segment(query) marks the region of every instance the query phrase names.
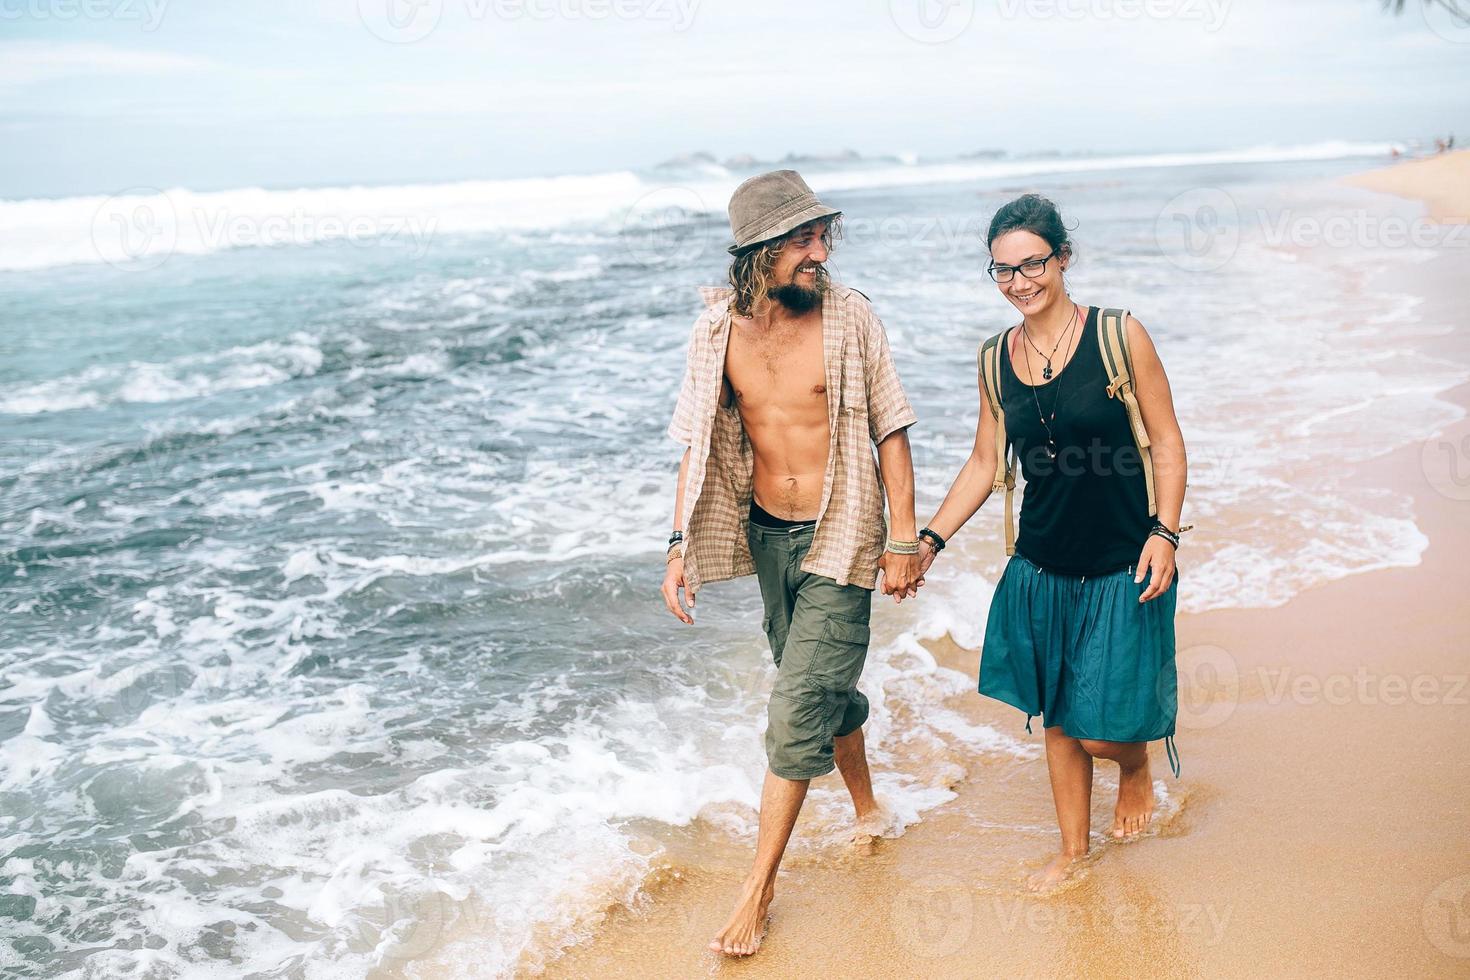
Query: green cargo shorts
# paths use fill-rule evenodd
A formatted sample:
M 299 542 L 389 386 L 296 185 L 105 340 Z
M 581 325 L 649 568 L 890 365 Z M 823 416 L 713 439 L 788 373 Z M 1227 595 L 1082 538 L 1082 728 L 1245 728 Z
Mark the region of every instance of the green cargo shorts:
M 833 739 L 857 731 L 869 716 L 868 700 L 856 687 L 868 652 L 872 590 L 853 584 L 839 586 L 832 578 L 802 571 L 800 565 L 812 544 L 814 525 L 777 531 L 750 523 L 748 537 L 764 604 L 763 625 L 778 672 L 769 703 L 765 745 L 770 771 L 783 779 L 804 780 L 830 773 L 835 769 Z

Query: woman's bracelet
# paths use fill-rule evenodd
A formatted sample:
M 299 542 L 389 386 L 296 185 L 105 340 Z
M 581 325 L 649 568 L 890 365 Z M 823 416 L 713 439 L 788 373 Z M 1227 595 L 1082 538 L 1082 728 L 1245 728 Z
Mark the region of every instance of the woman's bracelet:
M 1167 541 L 1177 550 L 1180 543 L 1180 536 L 1161 523 L 1156 523 L 1149 533 L 1149 536 L 1158 536 L 1163 538 Z
M 925 527 L 919 533 L 919 537 L 928 539 L 936 555 L 946 547 L 946 540 L 929 527 Z

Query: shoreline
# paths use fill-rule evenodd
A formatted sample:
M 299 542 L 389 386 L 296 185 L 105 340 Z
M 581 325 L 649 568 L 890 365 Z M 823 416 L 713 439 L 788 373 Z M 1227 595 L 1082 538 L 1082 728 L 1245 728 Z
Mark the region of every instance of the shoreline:
M 1462 601 L 1470 581 L 1455 559 L 1470 543 L 1470 383 L 1438 395 L 1463 413 L 1440 433 L 1418 432 L 1410 444 L 1343 467 L 1350 482 L 1402 494 L 1428 544 L 1417 564 L 1364 571 L 1308 588 L 1277 607 L 1214 609 L 1178 615 L 1182 779 L 1171 778 L 1159 743 L 1151 751 L 1160 805 L 1151 834 L 1134 843 L 1103 842 L 1116 788 L 1116 766 L 1099 764 L 1094 786 L 1094 852 L 1075 880 L 1051 896 L 1030 896 L 1020 883 L 1055 852 L 1056 832 L 1039 731 L 1028 737 L 1019 712 L 966 690 L 943 703 L 967 725 L 987 726 L 1033 750 L 1025 757 L 905 753 L 903 768 L 954 794 L 897 838 L 856 849 L 835 842 L 830 815 L 804 811 L 782 870 L 767 945 L 751 960 L 729 961 L 705 952 L 747 870 L 752 843 L 720 832 L 720 813 L 704 813 L 689 826 L 652 830 L 660 845 L 631 902 L 614 901 L 585 925 L 594 934 L 557 954 L 542 948 L 522 957 L 519 974 L 555 977 L 645 977 L 724 972 L 781 978 L 820 964 L 871 976 L 1259 974 L 1450 975 L 1470 968 L 1470 943 L 1449 917 L 1456 901 L 1470 901 L 1470 764 L 1456 748 L 1470 743 L 1470 692 Z M 1470 333 L 1459 328 L 1456 290 L 1463 250 L 1443 247 L 1427 261 L 1376 273 L 1416 300 L 1423 320 L 1455 329 L 1416 336 L 1413 352 L 1470 366 Z M 403 976 L 459 976 L 466 946 L 451 943 L 403 966 Z M 940 665 L 974 679 L 979 654 L 947 637 L 923 643 Z M 841 790 L 836 774 L 814 781 L 814 788 Z M 901 734 L 906 719 L 896 709 L 891 731 Z
M 546 977 L 644 977 L 728 971 L 753 977 L 783 977 L 819 965 L 871 976 L 1242 975 L 1270 968 L 1273 975 L 1449 975 L 1470 967 L 1470 946 L 1450 921 L 1451 903 L 1470 894 L 1470 761 L 1453 748 L 1470 744 L 1463 596 L 1470 593 L 1470 575 L 1456 558 L 1470 549 L 1467 482 L 1470 418 L 1355 467 L 1355 476 L 1412 495 L 1416 521 L 1430 541 L 1419 565 L 1360 573 L 1312 588 L 1269 609 L 1225 609 L 1178 616 L 1182 779 L 1170 778 L 1160 744 L 1151 746 L 1155 784 L 1165 789 L 1152 833 L 1139 842 L 1099 844 L 1078 878 L 1052 896 L 1031 897 L 1018 886 L 1025 873 L 1051 857 L 1055 836 L 1044 759 L 1005 768 L 972 758 L 954 800 L 930 812 L 901 838 L 821 860 L 788 862 L 781 876 L 766 947 L 750 961 L 720 962 L 702 947 L 721 924 L 745 870 L 745 849 L 667 867 L 635 907 L 610 909 L 595 938 L 547 964 Z M 1453 321 L 1454 254 L 1441 254 L 1411 274 L 1431 316 Z M 986 859 L 989 829 L 1021 826 L 1049 842 L 1025 861 Z M 966 720 L 1012 734 L 1021 727 L 1015 712 L 972 694 L 952 700 Z M 1094 834 L 1108 826 L 1117 768 L 1099 764 L 1094 791 Z M 974 677 L 979 655 L 946 639 L 929 645 L 941 663 Z M 1470 336 L 1460 330 L 1429 342 L 1430 352 L 1470 364 Z M 1470 412 L 1470 383 L 1441 396 Z
M 1361 188 L 1425 202 L 1428 217 L 1436 222 L 1460 224 L 1470 223 L 1470 150 L 1461 149 L 1419 159 L 1402 161 L 1385 167 L 1347 177 L 1346 183 Z

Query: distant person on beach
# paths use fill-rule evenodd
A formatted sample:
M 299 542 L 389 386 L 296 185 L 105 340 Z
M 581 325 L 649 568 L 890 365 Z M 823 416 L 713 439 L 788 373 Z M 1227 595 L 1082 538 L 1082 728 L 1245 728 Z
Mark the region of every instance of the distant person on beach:
M 979 419 L 973 450 L 921 537 L 921 579 L 945 544 L 997 489 L 1007 493 L 1007 562 L 990 605 L 979 671 L 979 692 L 1025 711 L 1043 719 L 1046 754 L 1061 837 L 1061 852 L 1028 879 L 1031 889 L 1044 890 L 1061 882 L 1088 852 L 1094 759 L 1119 764 L 1119 789 L 1110 836 L 1131 838 L 1148 829 L 1156 806 L 1146 743 L 1163 737 L 1176 775 L 1175 560 L 1186 481 L 1185 449 L 1164 370 L 1147 331 L 1130 314 L 1075 303 L 1064 278 L 1074 250 L 1058 209 L 1045 198 L 1030 193 L 1000 208 L 988 228 L 989 273 L 1004 297 L 1022 314 L 1022 321 L 982 346 Z M 1018 534 L 1014 539 L 1008 486 L 1015 485 L 1009 450 L 1026 480 Z M 1129 389 L 1115 365 L 1131 363 L 1133 405 L 1128 404 Z M 1135 421 L 1146 431 L 1147 442 L 1136 439 Z
M 750 178 L 735 191 L 728 208 L 734 238 L 728 288 L 704 288 L 705 310 L 695 322 L 669 436 L 688 447 L 681 460 L 663 596 L 670 612 L 688 625 L 700 585 L 755 573 L 763 602 L 762 624 L 777 668 L 765 737 L 767 759 L 755 862 L 727 923 L 709 944 L 712 951 L 749 956 L 761 943 L 780 862 L 812 779 L 839 769 L 855 807 L 859 836 L 882 836 L 892 819 L 873 797 L 862 729 L 870 708 L 857 686 L 868 650 L 871 598 L 881 569 L 883 593 L 901 602 L 918 576 L 911 453 L 906 428 L 917 421 L 896 372 L 883 326 L 864 295 L 831 280 L 826 266 L 840 213 L 820 202 L 798 173 L 785 169 Z M 885 491 L 894 536 L 884 523 Z

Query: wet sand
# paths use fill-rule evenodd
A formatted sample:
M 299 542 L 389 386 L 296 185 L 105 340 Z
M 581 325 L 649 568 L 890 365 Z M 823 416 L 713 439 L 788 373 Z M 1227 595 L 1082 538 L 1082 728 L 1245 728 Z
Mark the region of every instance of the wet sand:
M 759 955 L 737 962 L 704 951 L 725 920 L 753 851 L 700 824 L 663 836 L 659 867 L 631 907 L 611 904 L 590 939 L 549 962 L 524 962 L 522 972 L 553 977 L 795 976 L 830 971 L 865 977 L 1470 975 L 1470 569 L 1470 419 L 1358 467 L 1353 478 L 1412 496 L 1416 522 L 1430 540 L 1420 565 L 1361 574 L 1314 588 L 1273 609 L 1221 610 L 1179 617 L 1181 779 L 1170 776 L 1159 742 L 1153 746 L 1153 776 L 1166 795 L 1149 834 L 1134 843 L 1102 843 L 1072 882 L 1048 897 L 1027 895 L 1021 884 L 1057 847 L 1044 759 L 922 758 L 917 763 L 958 795 L 900 837 L 860 848 L 832 842 L 833 828 L 804 812 L 779 881 L 769 934 Z M 1445 248 L 1431 261 L 1393 273 L 1396 287 L 1424 297 L 1423 316 L 1456 327 L 1422 351 L 1470 365 L 1470 335 L 1463 316 L 1465 249 Z M 971 693 L 952 699 L 968 720 L 1041 744 L 1041 735 L 1025 736 L 1019 712 Z M 1110 826 L 1117 767 L 1099 762 L 1094 791 L 1094 839 Z M 979 655 L 946 639 L 930 645 L 940 663 L 975 677 Z M 428 957 L 413 964 L 413 977 L 460 973 L 465 965 Z M 1443 396 L 1470 410 L 1470 384 Z M 1180 557 L 1181 576 L 1188 575 L 1188 536 Z M 840 787 L 835 773 L 818 782 Z
M 1470 420 L 1363 466 L 1360 479 L 1413 495 L 1417 522 L 1431 540 L 1420 566 L 1361 574 L 1313 589 L 1274 609 L 1215 611 L 1179 617 L 1181 779 L 1173 780 L 1156 743 L 1152 770 L 1169 795 L 1150 835 L 1134 843 L 1103 844 L 1073 884 L 1048 897 L 1027 896 L 1019 883 L 1051 854 L 1055 832 L 1044 760 L 989 765 L 972 759 L 951 801 L 898 839 L 818 857 L 798 852 L 782 871 L 765 948 L 749 961 L 725 961 L 703 949 L 725 918 L 749 859 L 749 849 L 707 845 L 668 855 L 669 869 L 633 909 L 611 909 L 593 941 L 570 950 L 545 972 L 554 977 L 792 976 L 833 970 L 856 976 L 1464 976 L 1470 973 L 1470 613 Z M 1453 323 L 1462 254 L 1448 254 L 1414 271 L 1429 314 Z M 970 720 L 1010 732 L 1020 726 L 1016 712 L 973 695 L 957 699 Z M 1094 794 L 1094 833 L 1109 825 L 1117 767 L 1099 763 Z M 1470 332 L 1460 330 L 1435 342 L 1439 353 L 1470 364 Z M 979 654 L 940 642 L 940 661 L 974 676 Z M 1036 846 L 1026 854 L 994 843 L 1028 826 Z M 1470 409 L 1470 384 L 1448 397 Z M 1187 574 L 1187 537 L 1180 573 Z

